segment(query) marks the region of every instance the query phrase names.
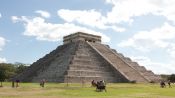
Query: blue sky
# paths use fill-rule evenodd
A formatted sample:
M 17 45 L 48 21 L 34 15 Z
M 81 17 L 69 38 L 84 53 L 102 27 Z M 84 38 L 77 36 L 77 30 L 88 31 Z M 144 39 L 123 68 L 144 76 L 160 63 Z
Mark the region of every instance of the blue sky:
M 115 49 L 119 52 L 124 54 L 124 56 L 129 57 L 134 61 L 158 74 L 170 74 L 175 73 L 175 17 L 175 0 L 27 0 L 1 0 L 0 3 L 0 62 L 4 62 L 11 63 L 20 62 L 24 63 L 31 64 L 37 60 L 53 50 L 58 46 L 62 44 L 62 37 L 75 32 L 80 31 L 88 33 L 95 34 L 102 36 L 102 43 L 110 45 L 111 48 Z

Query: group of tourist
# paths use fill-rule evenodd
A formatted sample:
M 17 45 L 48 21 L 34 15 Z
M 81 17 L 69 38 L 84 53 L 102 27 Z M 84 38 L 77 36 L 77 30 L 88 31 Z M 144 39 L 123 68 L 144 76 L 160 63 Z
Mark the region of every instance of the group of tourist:
M 105 90 L 106 93 L 106 84 L 104 80 L 98 81 L 92 80 L 91 83 L 92 87 L 96 87 L 96 91 L 101 91 Z M 21 81 L 17 80 L 16 81 L 12 81 L 12 85 L 13 89 L 15 86 L 16 88 L 19 87 L 19 82 Z M 165 88 L 166 86 L 166 82 L 162 80 L 161 82 L 160 80 L 160 86 L 161 88 Z M 42 87 L 46 86 L 45 85 L 46 80 L 44 79 L 43 78 L 40 82 L 40 86 Z M 171 81 L 169 80 L 168 79 L 167 83 L 170 89 L 172 86 L 171 85 Z
M 12 84 L 12 88 L 17 87 L 15 88 L 19 87 L 19 84 L 20 80 L 16 80 L 14 81 L 13 79 Z M 40 82 L 40 86 L 43 87 L 45 86 L 45 81 L 46 83 L 45 79 L 42 79 Z
M 166 86 L 166 85 L 165 81 L 161 80 L 163 81 L 160 81 L 160 86 L 161 88 L 165 88 Z M 170 89 L 171 87 L 171 81 L 169 80 L 168 79 L 167 83 L 169 87 Z
M 105 93 L 107 91 L 106 88 L 106 84 L 104 80 L 99 81 L 95 82 L 95 80 L 92 80 L 91 85 L 94 87 L 96 87 L 96 91 L 101 91 L 105 90 Z
M 19 87 L 19 83 L 20 81 L 19 80 L 15 80 L 15 82 L 13 79 L 12 84 L 12 88 L 17 87 L 15 88 Z

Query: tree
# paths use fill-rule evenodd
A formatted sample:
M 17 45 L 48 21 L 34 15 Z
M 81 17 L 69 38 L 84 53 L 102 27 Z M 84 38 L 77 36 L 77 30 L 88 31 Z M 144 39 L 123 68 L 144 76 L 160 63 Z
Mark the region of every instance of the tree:
M 24 71 L 27 67 L 28 66 L 24 66 L 27 64 L 19 63 L 12 64 L 8 63 L 0 63 L 0 81 L 2 86 L 2 82 L 6 80 L 8 80 L 17 74 L 18 74 Z
M 23 72 L 23 71 L 28 67 L 23 64 L 19 65 L 16 67 L 15 73 L 18 74 Z
M 0 69 L 0 81 L 1 83 L 0 87 L 4 86 L 2 84 L 2 83 L 5 79 L 6 78 L 5 71 L 6 70 Z
M 13 64 L 1 63 L 0 64 L 1 77 L 0 78 L 1 78 L 1 82 L 2 82 L 6 79 L 8 79 L 16 74 L 15 71 L 15 66 L 14 68 Z
M 171 76 L 166 74 L 161 74 L 161 78 L 164 80 L 169 80 L 167 79 Z
M 169 80 L 172 82 L 175 82 L 175 74 L 173 74 L 169 76 L 168 79 Z

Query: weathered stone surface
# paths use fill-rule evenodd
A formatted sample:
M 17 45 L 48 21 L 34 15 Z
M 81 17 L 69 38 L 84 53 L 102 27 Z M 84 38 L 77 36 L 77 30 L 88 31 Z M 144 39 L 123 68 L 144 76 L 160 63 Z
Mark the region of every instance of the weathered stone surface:
M 120 53 L 119 53 L 113 49 L 109 49 L 111 48 L 107 45 L 104 45 L 100 43 L 101 41 L 101 37 L 82 33 L 79 32 L 74 35 L 72 35 L 65 37 L 64 41 L 64 45 L 59 46 L 58 48 L 53 51 L 42 58 L 33 63 L 32 65 L 21 74 L 17 75 L 14 79 L 20 79 L 21 81 L 30 82 L 38 82 L 42 79 L 46 79 L 49 82 L 89 82 L 93 80 L 104 80 L 107 82 L 128 82 L 130 81 L 143 82 L 158 81 L 160 78 L 151 71 L 146 70 L 146 68 L 142 66 L 139 66 L 138 63 L 132 61 L 130 58 L 126 57 Z M 87 38 L 85 37 L 88 36 Z M 73 38 L 72 40 L 70 39 Z

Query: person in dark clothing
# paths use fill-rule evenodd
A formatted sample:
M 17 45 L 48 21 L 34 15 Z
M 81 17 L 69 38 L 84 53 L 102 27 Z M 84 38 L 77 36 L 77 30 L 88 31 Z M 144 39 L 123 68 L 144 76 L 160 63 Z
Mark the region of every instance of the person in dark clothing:
M 161 81 L 160 84 L 161 89 L 162 88 L 166 87 L 166 85 L 164 81 Z
M 171 81 L 169 79 L 168 82 L 169 88 L 171 88 Z
M 45 79 L 42 79 L 40 82 L 40 86 L 43 87 L 45 86 Z
M 16 88 L 19 87 L 19 82 L 20 82 L 17 78 L 16 83 Z
M 91 82 L 91 86 L 94 87 L 96 87 L 97 83 L 93 80 Z
M 101 91 L 105 90 L 105 92 L 107 92 L 105 82 L 103 81 L 98 81 L 97 83 L 96 90 L 101 92 Z
M 15 86 L 15 82 L 13 80 L 12 82 L 12 88 L 16 87 Z

